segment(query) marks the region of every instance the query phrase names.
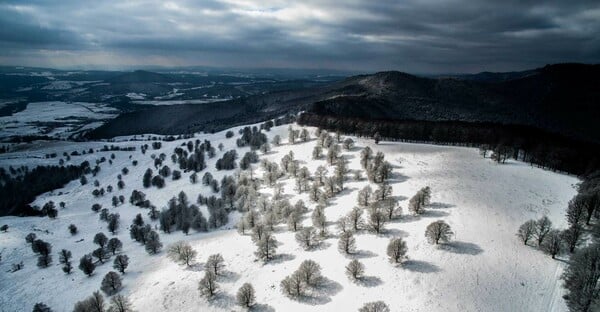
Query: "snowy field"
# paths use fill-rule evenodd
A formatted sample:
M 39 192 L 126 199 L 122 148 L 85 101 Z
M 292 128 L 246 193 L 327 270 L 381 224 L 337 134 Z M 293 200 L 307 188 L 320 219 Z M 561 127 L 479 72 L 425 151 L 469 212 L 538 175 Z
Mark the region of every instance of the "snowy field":
M 0 117 L 0 138 L 4 138 L 12 136 L 35 135 L 47 135 L 51 137 L 62 138 L 66 138 L 75 133 L 85 129 L 89 129 L 89 125 L 95 122 L 101 122 L 115 117 L 119 112 L 105 104 L 81 102 L 70 102 L 54 101 L 52 102 L 33 102 L 28 104 L 26 109 L 11 116 Z
M 147 142 L 120 142 L 115 145 L 138 147 L 135 152 L 115 152 L 114 164 L 103 163 L 97 177 L 87 177 L 90 182 L 98 179 L 102 187 L 113 184 L 114 192 L 99 198 L 92 197 L 93 183 L 81 186 L 76 180 L 62 188 L 38 197 L 34 204 L 41 206 L 49 200 L 66 203 L 56 219 L 6 217 L 0 218 L 0 224 L 10 224 L 9 232 L 0 234 L 0 311 L 28 311 L 37 302 L 44 302 L 57 311 L 70 311 L 75 302 L 83 299 L 99 288 L 103 275 L 112 270 L 112 260 L 98 267 L 92 277 L 86 277 L 77 267 L 80 257 L 96 248 L 92 240 L 97 231 L 107 233 L 106 224 L 89 208 L 96 202 L 121 216 L 121 226 L 116 235 L 124 244 L 122 252 L 130 257 L 130 266 L 123 278 L 123 294 L 128 296 L 137 311 L 242 311 L 235 303 L 235 293 L 243 283 L 251 283 L 256 291 L 257 305 L 253 311 L 357 311 L 365 302 L 383 300 L 395 311 L 566 311 L 559 279 L 564 263 L 523 244 L 515 236 L 518 226 L 526 220 L 547 214 L 557 228 L 563 227 L 566 204 L 575 194 L 576 178 L 539 169 L 514 161 L 499 165 L 481 157 L 476 149 L 455 147 L 383 142 L 376 146 L 372 141 L 353 138 L 357 144 L 352 150 L 343 152 L 351 170 L 360 170 L 360 151 L 366 146 L 385 153 L 385 159 L 395 166 L 390 182 L 403 210 L 401 217 L 387 224 L 385 232 L 379 235 L 364 231 L 355 234 L 358 252 L 350 258 L 337 251 L 338 232 L 335 221 L 356 206 L 358 191 L 370 183 L 366 180 L 354 181 L 349 177 L 342 192 L 337 194 L 326 209 L 329 236 L 318 249 L 307 251 L 301 248 L 285 225 L 279 224 L 274 234 L 279 243 L 276 259 L 264 265 L 254 254 L 256 248 L 250 237 L 238 234 L 234 227 L 240 215 L 231 213 L 228 226 L 206 233 L 159 233 L 165 247 L 161 253 L 150 256 L 139 243 L 131 240 L 127 228 L 137 213 L 142 213 L 148 223 L 146 211 L 126 203 L 115 208 L 110 203 L 112 195 L 123 195 L 128 199 L 133 189 L 142 190 L 158 209 L 166 206 L 169 199 L 184 190 L 192 203 L 199 194 L 212 195 L 209 187 L 191 183 L 187 172 L 177 182 L 167 178 L 165 189 L 143 189 L 142 176 L 147 168 L 154 168 L 150 154 L 166 153 L 169 167 L 179 169 L 169 161 L 173 149 L 186 141 L 164 142 L 160 151 L 150 149 L 143 156 L 138 145 Z M 326 282 L 319 295 L 298 300 L 286 297 L 280 287 L 280 281 L 295 270 L 305 258 L 320 263 Z M 59 161 L 38 158 L 45 153 L 100 148 L 103 142 L 61 143 L 41 144 L 29 149 L 0 155 L 0 166 L 45 164 Z M 311 128 L 312 141 L 287 145 L 287 125 L 267 131 L 270 140 L 277 133 L 283 138 L 283 144 L 266 155 L 260 155 L 278 163 L 290 150 L 313 175 L 319 165 L 327 166 L 326 159 L 312 160 L 311 153 L 316 142 Z M 202 267 L 208 256 L 220 252 L 225 259 L 226 274 L 218 280 L 220 289 L 216 298 L 209 302 L 199 295 L 198 282 L 204 275 Z M 430 222 L 441 219 L 450 224 L 455 234 L 453 241 L 445 246 L 436 247 L 427 243 L 423 233 Z M 49 268 L 39 269 L 36 265 L 37 258 L 23 238 L 31 232 L 53 245 L 54 262 Z M 172 262 L 166 255 L 166 246 L 180 240 L 188 241 L 198 252 L 195 265 L 188 267 Z M 236 148 L 237 128 L 235 137 L 225 140 L 225 132 L 196 135 L 196 139 L 209 139 L 214 147 L 221 143 L 226 147 L 214 159 L 207 159 L 207 168 L 217 180 L 235 171 L 215 171 L 215 162 L 226 151 Z M 408 199 L 424 186 L 432 188 L 432 203 L 424 214 L 416 218 L 407 212 Z M 408 259 L 400 266 L 391 264 L 386 255 L 386 246 L 392 237 L 402 237 L 408 244 Z M 365 279 L 359 283 L 351 282 L 345 274 L 345 266 L 354 257 L 365 264 Z M 301 198 L 311 210 L 315 207 L 306 194 L 298 195 L 294 188 L 294 179 L 283 177 L 285 193 L 292 203 Z M 56 253 L 64 248 L 73 252 L 74 274 L 63 274 Z M 72 157 L 70 163 L 110 156 L 111 151 Z M 123 178 L 125 190 L 116 190 L 117 176 L 124 166 L 131 170 Z M 24 269 L 9 274 L 11 264 L 24 261 Z M 78 225 L 79 233 L 72 237 L 66 228 L 71 223 Z M 263 185 L 259 192 L 272 195 L 273 189 Z M 254 167 L 257 178 L 263 176 L 257 163 Z M 238 156 L 242 156 L 250 148 L 238 148 Z M 307 226 L 311 224 L 309 212 L 303 222 Z M 131 166 L 131 160 L 139 160 L 138 166 Z M 201 206 L 202 214 L 207 215 L 206 206 Z

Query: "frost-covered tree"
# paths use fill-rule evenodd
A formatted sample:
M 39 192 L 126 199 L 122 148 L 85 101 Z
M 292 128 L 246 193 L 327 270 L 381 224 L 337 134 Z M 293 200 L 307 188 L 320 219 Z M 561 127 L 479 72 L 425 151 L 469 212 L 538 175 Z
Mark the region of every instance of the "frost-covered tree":
M 276 146 L 279 146 L 281 143 L 281 137 L 279 135 L 275 135 L 273 138 L 271 143 Z
M 348 214 L 348 219 L 351 226 L 354 231 L 359 231 L 362 226 L 362 218 L 363 210 L 357 207 L 354 207 Z
M 437 221 L 433 222 L 427 226 L 425 233 L 425 237 L 426 237 L 429 243 L 438 245 L 441 242 L 448 242 L 451 238 L 453 234 L 450 226 L 442 220 Z
M 303 280 L 306 285 L 313 287 L 319 286 L 322 282 L 323 278 L 321 274 L 321 269 L 320 265 L 313 260 L 304 260 L 301 264 L 297 272 L 299 273 Z
M 402 261 L 406 256 L 407 251 L 408 249 L 405 242 L 400 238 L 394 238 L 392 239 L 391 239 L 387 247 L 387 254 L 391 262 L 396 263 L 401 263 Z
M 305 227 L 296 232 L 295 237 L 296 241 L 305 249 L 307 250 L 312 248 L 319 243 L 318 235 L 317 234 L 316 230 L 312 227 Z
M 282 280 L 280 284 L 283 291 L 287 296 L 292 297 L 296 297 L 303 296 L 306 288 L 304 281 L 301 275 L 297 271 L 292 274 L 286 277 Z
M 287 221 L 287 225 L 289 230 L 296 232 L 301 226 L 301 221 L 302 219 L 300 214 L 295 211 L 288 216 Z
M 206 271 L 210 271 L 217 275 L 217 276 L 221 274 L 223 269 L 225 268 L 224 259 L 221 254 L 214 254 L 209 256 L 207 261 L 204 266 Z
M 103 292 L 109 296 L 113 295 L 120 291 L 122 287 L 122 282 L 121 278 L 119 274 L 113 271 L 109 271 L 104 277 L 101 283 L 101 287 L 100 288 Z
M 76 303 L 74 307 L 73 312 L 105 312 L 105 302 L 104 298 L 100 292 L 96 291 L 89 297 L 83 300 Z
M 253 286 L 249 283 L 244 283 L 238 290 L 236 296 L 237 304 L 245 308 L 251 308 L 255 303 L 256 298 L 255 297 L 255 292 Z
M 273 235 L 269 233 L 265 233 L 261 238 L 261 239 L 257 241 L 257 249 L 256 253 L 255 253 L 257 257 L 265 262 L 268 262 L 274 258 L 277 246 L 277 241 Z
M 354 258 L 346 267 L 346 274 L 351 278 L 354 280 L 358 280 L 361 279 L 364 273 L 364 266 L 359 260 L 355 259 Z
M 351 231 L 341 232 L 340 237 L 338 243 L 338 250 L 343 253 L 347 254 L 351 254 L 355 252 L 356 248 L 356 241 Z
M 206 271 L 204 277 L 200 280 L 199 285 L 199 289 L 202 296 L 209 299 L 213 297 L 216 293 L 218 289 L 217 278 L 217 276 L 211 271 Z
M 91 276 L 93 273 L 96 267 L 92 258 L 91 255 L 85 255 L 80 259 L 79 268 L 85 275 Z
M 371 201 L 372 194 L 372 190 L 370 186 L 366 185 L 363 189 L 358 192 L 358 195 L 357 200 L 359 205 L 365 207 L 363 206 L 368 206 Z
M 369 210 L 369 229 L 377 234 L 380 234 L 384 229 L 385 224 L 387 221 L 387 215 L 380 209 L 376 207 L 370 207 Z
M 314 210 L 311 216 L 312 223 L 315 228 L 318 228 L 321 236 L 325 236 L 327 234 L 326 231 L 326 227 L 327 223 L 324 211 L 324 208 L 320 205 L 318 205 Z
M 528 220 L 520 226 L 518 230 L 517 235 L 526 246 L 528 244 L 527 243 L 535 234 L 537 226 L 536 227 L 536 222 L 533 220 Z
M 180 241 L 173 244 L 168 247 L 168 257 L 176 262 L 180 262 L 189 266 L 193 261 L 193 260 L 198 253 L 193 249 L 189 243 Z
M 116 256 L 114 261 L 113 264 L 113 268 L 120 272 L 122 274 L 124 274 L 127 267 L 128 267 L 129 261 L 129 257 L 126 255 L 122 254 Z
M 387 304 L 386 304 L 382 301 L 377 301 L 373 302 L 369 302 L 362 306 L 359 310 L 359 312 L 390 312 L 390 309 Z

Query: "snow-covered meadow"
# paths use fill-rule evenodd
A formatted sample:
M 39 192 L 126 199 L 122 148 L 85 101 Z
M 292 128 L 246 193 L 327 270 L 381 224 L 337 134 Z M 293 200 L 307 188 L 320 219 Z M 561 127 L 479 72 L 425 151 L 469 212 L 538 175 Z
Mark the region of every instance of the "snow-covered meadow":
M 0 155 L 0 167 L 33 165 L 59 161 L 38 157 L 47 153 L 99 148 L 106 144 L 138 147 L 135 152 L 115 151 L 73 156 L 70 163 L 117 155 L 112 165 L 104 162 L 97 177 L 87 177 L 91 181 L 97 179 L 103 187 L 112 185 L 116 190 L 97 199 L 92 195 L 93 183 L 83 186 L 76 180 L 62 188 L 38 197 L 34 203 L 39 206 L 50 200 L 67 204 L 56 219 L 7 217 L 0 218 L 0 224 L 9 224 L 8 233 L 0 233 L 0 311 L 27 311 L 37 302 L 44 302 L 56 311 L 70 311 L 75 302 L 83 299 L 99 288 L 103 276 L 112 269 L 112 260 L 99 266 L 90 278 L 76 268 L 70 276 L 62 273 L 56 253 L 64 248 L 72 251 L 75 268 L 80 257 L 94 250 L 93 236 L 100 231 L 110 236 L 105 225 L 90 208 L 95 202 L 121 215 L 121 226 L 116 235 L 123 243 L 122 253 L 129 255 L 131 265 L 123 277 L 123 294 L 128 297 L 137 311 L 242 311 L 235 303 L 235 293 L 242 284 L 251 283 L 256 291 L 257 311 L 357 311 L 365 302 L 383 300 L 394 311 L 566 311 L 559 277 L 565 264 L 521 243 L 515 236 L 517 228 L 526 220 L 547 214 L 556 227 L 563 227 L 566 204 L 575 194 L 576 178 L 539 169 L 514 161 L 498 164 L 481 157 L 476 149 L 457 147 L 385 142 L 375 145 L 372 140 L 353 138 L 356 143 L 353 149 L 342 152 L 352 171 L 360 169 L 360 151 L 366 146 L 381 152 L 394 167 L 390 183 L 403 211 L 400 217 L 385 226 L 385 233 L 378 235 L 365 231 L 356 232 L 357 252 L 351 256 L 342 255 L 337 249 L 338 231 L 335 222 L 357 205 L 357 192 L 370 183 L 365 179 L 355 182 L 349 174 L 344 190 L 336 195 L 325 210 L 328 223 L 328 235 L 319 248 L 307 251 L 298 244 L 285 224 L 278 225 L 274 234 L 279 243 L 276 260 L 263 264 L 254 254 L 256 247 L 249 235 L 240 235 L 234 228 L 239 216 L 237 212 L 230 213 L 228 226 L 206 233 L 159 233 L 165 248 L 158 255 L 148 255 L 140 244 L 130 239 L 128 227 L 136 214 L 142 213 L 147 223 L 146 210 L 126 203 L 116 207 L 111 206 L 112 195 L 129 197 L 133 189 L 141 190 L 158 209 L 166 206 L 169 199 L 183 190 L 193 203 L 199 194 L 212 195 L 210 187 L 190 183 L 188 171 L 177 181 L 167 180 L 164 189 L 142 187 L 144 170 L 155 167 L 150 154 L 172 154 L 174 148 L 187 141 L 162 142 L 162 148 L 142 154 L 138 145 L 149 142 L 122 141 L 117 143 L 92 142 L 78 143 L 59 142 L 44 144 L 24 150 Z M 305 259 L 312 259 L 321 265 L 325 283 L 320 292 L 309 298 L 291 299 L 285 296 L 280 287 L 281 280 L 292 273 Z M 319 165 L 327 166 L 326 159 L 312 160 L 311 153 L 316 142 L 313 128 L 308 128 L 313 139 L 305 143 L 287 144 L 287 125 L 272 128 L 267 134 L 270 139 L 279 133 L 284 143 L 261 157 L 277 162 L 290 151 L 312 174 Z M 199 295 L 198 282 L 204 275 L 202 267 L 208 256 L 220 252 L 225 260 L 226 272 L 218 281 L 220 287 L 217 297 L 209 301 Z M 215 158 L 207 159 L 207 168 L 217 180 L 235 171 L 215 170 L 215 162 L 226 150 L 237 149 L 240 157 L 250 148 L 236 148 L 237 127 L 233 138 L 225 139 L 225 131 L 214 134 L 197 134 L 194 139 L 210 140 L 213 146 L 223 143 L 224 148 Z M 53 245 L 54 263 L 42 270 L 36 266 L 36 257 L 24 237 L 31 232 Z M 437 219 L 450 223 L 455 235 L 451 243 L 438 247 L 428 244 L 424 234 L 426 226 Z M 188 267 L 167 259 L 166 246 L 180 240 L 188 241 L 198 253 L 195 265 Z M 413 217 L 407 210 L 408 199 L 424 186 L 432 188 L 432 203 L 423 215 Z M 400 266 L 392 264 L 386 255 L 386 246 L 392 237 L 402 237 L 408 244 L 408 259 Z M 293 178 L 283 177 L 285 194 L 292 204 L 301 198 L 312 211 L 316 204 L 310 201 L 307 193 L 297 194 Z M 353 282 L 345 275 L 345 267 L 355 257 L 365 265 L 365 278 L 360 282 Z M 126 187 L 122 190 L 116 189 L 117 177 L 123 167 L 130 169 L 123 177 Z M 22 270 L 9 274 L 12 263 L 25 262 Z M 78 225 L 79 233 L 72 237 L 67 228 L 70 223 Z M 263 185 L 260 192 L 271 196 L 273 189 Z M 255 163 L 255 175 L 262 178 L 262 169 Z M 307 226 L 311 224 L 309 211 L 302 222 Z M 174 170 L 177 166 L 167 158 L 165 162 Z M 201 206 L 202 214 L 207 215 L 206 207 Z M 137 166 L 131 165 L 133 159 L 139 162 Z

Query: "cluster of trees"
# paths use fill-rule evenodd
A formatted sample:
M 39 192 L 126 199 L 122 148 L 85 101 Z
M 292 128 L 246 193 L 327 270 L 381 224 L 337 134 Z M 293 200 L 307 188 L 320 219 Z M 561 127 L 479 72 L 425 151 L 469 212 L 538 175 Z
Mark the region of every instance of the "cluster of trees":
M 477 147 L 485 145 L 496 152 L 498 160 L 504 161 L 507 156 L 545 168 L 564 171 L 579 175 L 589 174 L 597 170 L 600 163 L 600 146 L 592 143 L 578 141 L 572 138 L 568 138 L 531 127 L 523 126 L 488 123 L 475 123 L 452 121 L 437 122 L 423 121 L 405 121 L 371 120 L 320 115 L 312 113 L 303 113 L 298 119 L 298 124 L 314 126 L 355 135 L 361 137 L 373 137 L 375 133 L 379 133 L 381 138 L 388 140 L 411 142 L 429 142 Z
M 431 190 L 429 186 L 426 186 L 418 191 L 409 201 L 408 210 L 412 213 L 416 215 L 420 215 L 425 211 L 425 207 L 430 204 L 431 196 Z
M 140 243 L 145 246 L 146 251 L 150 254 L 155 254 L 159 252 L 163 246 L 160 240 L 159 234 L 153 230 L 150 224 L 146 224 L 139 213 L 134 219 L 130 228 L 130 237 L 134 240 Z
M 178 196 L 170 199 L 166 208 L 161 211 L 159 215 L 159 222 L 161 230 L 166 233 L 170 233 L 174 230 L 181 230 L 183 233 L 188 234 L 190 229 L 204 232 L 208 230 L 208 222 L 199 209 L 199 207 L 193 204 L 190 204 L 187 196 L 185 192 L 181 191 Z
M 35 233 L 30 233 L 25 237 L 26 241 L 30 244 L 33 252 L 38 255 L 37 266 L 41 268 L 47 268 L 52 262 L 52 254 L 51 256 L 52 249 L 52 245 L 49 243 L 37 238 Z
M 374 155 L 372 149 L 367 146 L 361 152 L 361 157 L 360 161 L 361 165 L 366 171 L 369 181 L 376 183 L 382 183 L 391 177 L 392 167 L 390 163 L 384 160 L 384 154 L 381 152 L 379 152 Z
M 73 180 L 78 179 L 85 174 L 91 172 L 89 162 L 85 161 L 78 166 L 39 166 L 31 170 L 24 171 L 24 174 L 17 176 L 4 174 L 0 176 L 0 216 L 9 215 L 16 215 L 21 216 L 30 215 L 41 215 L 40 211 L 35 209 L 29 205 L 37 196 L 43 193 L 62 187 L 67 183 Z
M 174 164 L 178 164 L 181 170 L 199 172 L 206 168 L 205 157 L 205 152 L 210 159 L 215 156 L 216 152 L 210 141 L 206 140 L 200 144 L 200 140 L 196 140 L 194 145 L 193 141 L 188 141 L 185 145 L 187 149 L 176 147 L 171 157 Z
M 257 150 L 261 148 L 264 144 L 268 143 L 267 136 L 263 133 L 255 126 L 251 128 L 247 126 L 239 130 L 241 137 L 236 140 L 237 147 L 242 147 L 249 146 L 253 150 Z
M 216 161 L 216 169 L 219 170 L 232 170 L 236 168 L 236 164 L 235 161 L 237 158 L 237 154 L 236 150 L 231 150 L 229 151 L 224 153 L 222 157 Z
M 304 260 L 298 269 L 290 275 L 283 279 L 280 284 L 282 290 L 288 297 L 296 298 L 304 296 L 308 290 L 316 288 L 321 285 L 323 281 L 323 277 L 321 274 L 321 268 L 319 264 L 312 260 Z

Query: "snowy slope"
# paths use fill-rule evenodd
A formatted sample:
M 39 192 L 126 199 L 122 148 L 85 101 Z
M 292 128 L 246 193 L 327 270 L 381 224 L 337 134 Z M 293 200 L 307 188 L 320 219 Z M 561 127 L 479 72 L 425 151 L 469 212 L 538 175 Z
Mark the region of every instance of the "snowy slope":
M 188 268 L 168 260 L 164 250 L 158 255 L 149 256 L 142 246 L 130 239 L 127 228 L 136 214 L 148 212 L 126 203 L 113 209 L 110 202 L 112 195 L 124 195 L 127 199 L 134 188 L 143 191 L 155 206 L 161 208 L 182 190 L 193 203 L 200 193 L 211 195 L 210 189 L 199 184 L 190 184 L 188 172 L 178 181 L 168 179 L 165 189 L 143 189 L 142 175 L 153 163 L 150 154 L 164 152 L 169 157 L 175 147 L 186 141 L 165 142 L 159 151 L 150 150 L 143 156 L 139 149 L 140 142 L 118 142 L 119 146 L 139 146 L 136 152 L 115 152 L 116 158 L 113 165 L 104 162 L 97 178 L 104 187 L 110 184 L 116 189 L 117 176 L 125 165 L 131 171 L 122 177 L 127 187 L 97 199 L 91 195 L 92 183 L 82 187 L 77 180 L 61 189 L 41 196 L 34 203 L 41 206 L 49 200 L 67 203 L 56 219 L 3 217 L 0 224 L 10 224 L 9 233 L 0 233 L 0 311 L 29 311 L 35 302 L 44 302 L 58 311 L 70 311 L 75 302 L 88 296 L 99 287 L 105 273 L 112 270 L 112 260 L 98 267 L 92 277 L 86 277 L 76 268 L 72 275 L 64 275 L 55 255 L 52 267 L 40 269 L 35 266 L 36 258 L 23 238 L 32 230 L 40 238 L 53 244 L 53 255 L 63 248 L 71 250 L 75 268 L 80 257 L 94 249 L 93 236 L 98 232 L 108 233 L 106 226 L 90 208 L 96 202 L 121 215 L 122 224 L 117 236 L 124 243 L 123 252 L 130 257 L 130 267 L 124 278 L 123 290 L 138 311 L 239 311 L 234 299 L 236 290 L 244 283 L 251 282 L 256 290 L 258 311 L 355 311 L 367 301 L 383 300 L 395 311 L 566 311 L 559 279 L 563 264 L 520 242 L 515 236 L 516 229 L 525 220 L 547 214 L 556 227 L 563 226 L 565 205 L 575 193 L 576 178 L 542 170 L 517 162 L 499 165 L 481 157 L 475 149 L 454 147 L 383 142 L 376 146 L 370 141 L 353 138 L 357 144 L 352 151 L 343 151 L 351 169 L 359 169 L 360 150 L 366 146 L 385 153 L 386 160 L 395 166 L 392 179 L 393 195 L 401 198 L 402 218 L 386 225 L 386 233 L 378 236 L 368 232 L 356 233 L 358 257 L 365 265 L 367 278 L 360 284 L 353 283 L 345 276 L 344 267 L 352 259 L 338 253 L 335 221 L 356 205 L 357 192 L 368 184 L 368 180 L 346 182 L 344 191 L 338 194 L 326 209 L 330 235 L 318 250 L 304 251 L 283 223 L 274 234 L 280 244 L 277 252 L 281 257 L 265 265 L 253 256 L 256 249 L 249 236 L 241 236 L 232 228 L 239 215 L 231 213 L 229 226 L 207 233 L 160 233 L 164 246 L 179 240 L 188 240 L 198 252 L 197 265 Z M 304 259 L 313 259 L 321 265 L 327 284 L 320 296 L 298 301 L 284 296 L 279 286 L 280 281 L 295 270 Z M 89 142 L 83 143 L 42 145 L 32 150 L 0 155 L 0 166 L 56 162 L 36 157 L 51 151 L 72 151 L 106 144 Z M 204 276 L 202 265 L 210 254 L 221 253 L 225 259 L 227 274 L 218 281 L 221 288 L 217 298 L 209 302 L 198 294 L 198 281 Z M 285 143 L 263 157 L 277 162 L 290 151 L 313 173 L 318 165 L 326 165 L 325 159 L 311 160 L 311 153 L 316 141 L 286 145 L 287 125 L 267 131 L 269 138 L 280 133 Z M 451 225 L 456 235 L 452 243 L 439 248 L 428 244 L 424 236 L 425 226 L 441 218 Z M 215 147 L 222 142 L 226 149 L 206 162 L 216 180 L 235 171 L 214 171 L 214 163 L 224 152 L 235 147 L 237 135 L 229 139 L 221 132 L 214 134 L 197 134 L 196 139 L 209 139 Z M 432 206 L 420 217 L 410 216 L 407 211 L 408 198 L 425 185 L 432 188 Z M 400 267 L 390 264 L 385 253 L 390 238 L 399 236 L 407 240 L 409 259 Z M 294 190 L 294 179 L 284 178 L 285 193 L 293 204 L 298 198 L 314 208 L 306 193 L 299 195 Z M 111 152 L 72 157 L 72 163 L 110 156 Z M 10 265 L 23 260 L 24 270 L 9 274 Z M 79 227 L 80 233 L 73 237 L 68 233 L 67 226 L 72 223 Z M 272 188 L 262 186 L 261 193 L 272 194 Z M 304 225 L 311 225 L 309 212 L 304 221 Z M 241 156 L 250 148 L 240 148 L 237 154 Z M 172 169 L 177 169 L 168 158 L 166 162 Z M 132 158 L 140 162 L 136 167 L 131 165 Z M 255 175 L 263 176 L 258 168 Z

